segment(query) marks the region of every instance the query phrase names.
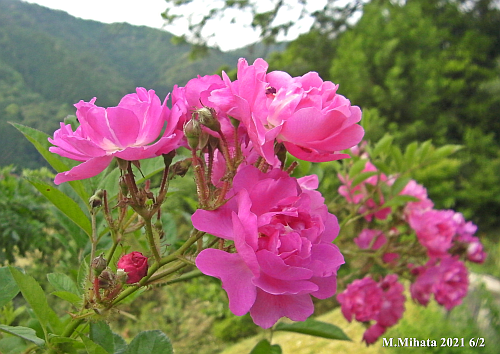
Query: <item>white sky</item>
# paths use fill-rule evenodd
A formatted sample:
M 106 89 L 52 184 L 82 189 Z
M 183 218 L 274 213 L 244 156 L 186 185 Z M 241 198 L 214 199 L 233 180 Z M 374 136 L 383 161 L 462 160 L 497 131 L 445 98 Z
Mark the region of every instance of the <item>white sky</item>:
M 142 0 L 138 1 L 116 0 L 22 0 L 29 3 L 35 3 L 49 8 L 62 10 L 75 17 L 93 20 L 106 23 L 125 22 L 135 25 L 143 25 L 155 28 L 162 28 L 164 21 L 160 14 L 165 11 L 167 4 L 164 0 Z M 218 44 L 222 50 L 229 50 L 244 46 L 253 43 L 258 39 L 258 35 L 248 28 L 244 28 L 236 23 L 230 25 L 229 20 L 224 24 L 221 20 L 208 29 L 215 33 L 215 39 L 208 42 L 210 44 Z M 312 22 L 305 20 L 300 29 L 295 32 L 290 34 L 291 39 L 298 35 L 298 31 L 302 32 L 306 32 L 309 28 Z M 165 28 L 170 32 L 179 35 L 183 34 L 183 29 L 188 27 L 186 23 L 184 27 L 170 28 Z M 319 8 L 325 4 L 326 0 L 316 0 L 314 6 Z M 205 1 L 204 4 L 214 4 L 217 0 Z M 199 8 L 199 3 L 194 2 L 195 6 L 198 5 L 197 11 L 204 10 Z M 263 0 L 263 4 L 266 4 L 266 0 Z

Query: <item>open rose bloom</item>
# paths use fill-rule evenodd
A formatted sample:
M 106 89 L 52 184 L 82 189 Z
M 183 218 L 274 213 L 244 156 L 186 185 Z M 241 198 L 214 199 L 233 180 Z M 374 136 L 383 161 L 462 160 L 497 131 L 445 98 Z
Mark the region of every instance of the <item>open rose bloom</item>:
M 275 163 L 274 142 L 283 143 L 289 153 L 300 159 L 315 162 L 331 161 L 349 157 L 349 155 L 338 153 L 359 143 L 364 134 L 363 128 L 357 124 L 361 118 L 361 110 L 356 106 L 351 106 L 350 101 L 343 96 L 336 93 L 338 86 L 329 81 L 323 81 L 316 72 L 310 72 L 300 77 L 292 77 L 287 73 L 280 71 L 267 72 L 268 64 L 262 59 L 258 59 L 250 66 L 244 58 L 238 61 L 238 79 L 232 83 L 224 73 L 223 75 L 227 87 L 214 91 L 208 99 L 228 115 L 240 121 L 246 129 L 255 149 L 271 164 Z
M 158 156 L 176 149 L 182 136 L 179 131 L 175 130 L 177 123 L 169 120 L 170 112 L 164 101 L 163 105 L 153 90 L 148 91 L 143 88 L 137 88 L 137 93 L 124 96 L 117 107 L 102 108 L 95 105 L 95 98 L 88 102 L 81 101 L 74 106 L 78 109 L 76 113 L 80 126 L 73 132 L 71 125 L 61 123 L 61 128 L 55 131 L 53 139 L 49 138 L 49 142 L 56 146 L 49 148 L 49 151 L 83 163 L 68 171 L 57 174 L 54 183 L 59 184 L 64 182 L 89 178 L 95 176 L 104 170 L 115 157 L 130 161 L 145 159 Z M 162 135 L 161 132 L 167 122 L 167 127 Z
M 344 259 L 337 246 L 331 243 L 339 233 L 337 218 L 328 212 L 320 193 L 312 189 L 317 187 L 317 178 L 309 176 L 298 180 L 277 169 L 265 174 L 253 166 L 246 166 L 236 174 L 229 201 L 219 209 L 211 211 L 197 210 L 191 219 L 195 228 L 234 242 L 235 254 L 219 249 L 205 249 L 196 258 L 196 266 L 204 273 L 221 279 L 229 298 L 229 309 L 238 316 L 250 312 L 255 324 L 268 329 L 280 318 L 285 316 L 296 321 L 303 321 L 312 314 L 314 309 L 311 295 L 322 300 L 336 293 L 336 274 Z

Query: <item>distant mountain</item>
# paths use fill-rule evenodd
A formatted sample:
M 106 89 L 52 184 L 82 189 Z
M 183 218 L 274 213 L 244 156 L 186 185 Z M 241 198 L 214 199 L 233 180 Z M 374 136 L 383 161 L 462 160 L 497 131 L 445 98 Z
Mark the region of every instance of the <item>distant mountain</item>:
M 190 79 L 199 75 L 213 74 L 222 66 L 235 67 L 239 57 L 244 56 L 251 60 L 265 53 L 265 48 L 257 46 L 250 55 L 248 48 L 225 53 L 218 50 L 211 50 L 209 56 L 195 61 L 189 59 L 190 45 L 172 45 L 173 35 L 165 31 L 123 23 L 109 24 L 75 18 L 67 13 L 16 0 L 0 0 L 0 143 L 0 165 L 13 164 L 29 167 L 39 166 L 41 162 L 37 154 L 27 143 L 22 136 L 5 122 L 15 121 L 35 127 L 50 134 L 67 114 L 74 114 L 73 104 L 82 99 L 87 101 L 96 96 L 99 106 L 115 106 L 123 95 L 135 91 L 135 87 L 140 86 L 155 90 L 162 99 L 175 84 L 183 85 Z

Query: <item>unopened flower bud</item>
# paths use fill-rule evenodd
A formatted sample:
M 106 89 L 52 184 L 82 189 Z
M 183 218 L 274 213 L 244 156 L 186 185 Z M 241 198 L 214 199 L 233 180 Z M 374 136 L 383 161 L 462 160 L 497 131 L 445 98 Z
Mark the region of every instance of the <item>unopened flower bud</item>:
M 117 264 L 117 268 L 122 269 L 127 273 L 128 277 L 126 284 L 138 283 L 141 279 L 147 275 L 148 267 L 147 258 L 139 252 L 134 251 L 121 257 Z
M 172 165 L 171 172 L 171 179 L 172 177 L 177 175 L 183 178 L 189 169 L 192 163 L 192 159 L 188 157 L 188 159 L 181 160 Z
M 101 255 L 93 259 L 91 263 L 91 266 L 97 276 L 100 275 L 103 270 L 106 269 L 107 265 L 107 261 L 103 256 L 103 254 L 101 254 Z
M 197 149 L 200 140 L 200 136 L 202 132 L 199 122 L 194 119 L 192 119 L 185 123 L 183 128 L 184 134 L 186 137 L 188 141 L 188 145 L 193 149 Z
M 116 281 L 121 284 L 125 284 L 126 283 L 128 279 L 128 276 L 127 271 L 126 273 L 124 269 L 117 269 L 116 277 Z
M 198 116 L 199 122 L 206 127 L 216 132 L 220 132 L 221 127 L 220 123 L 217 119 L 215 110 L 213 108 L 205 106 L 201 108 L 194 111 L 198 114 Z
M 92 208 L 94 208 L 98 207 L 102 205 L 102 199 L 104 194 L 103 190 L 97 190 L 93 196 L 89 199 L 89 203 Z

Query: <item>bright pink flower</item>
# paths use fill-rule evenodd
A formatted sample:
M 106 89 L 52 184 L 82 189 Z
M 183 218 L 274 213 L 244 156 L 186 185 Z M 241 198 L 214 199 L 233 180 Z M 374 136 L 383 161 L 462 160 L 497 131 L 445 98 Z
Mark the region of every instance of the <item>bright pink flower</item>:
M 430 260 L 425 267 L 419 267 L 416 273 L 418 274 L 415 282 L 410 287 L 411 294 L 413 298 L 423 305 L 427 305 L 430 299 L 431 294 L 434 294 L 435 300 L 449 310 L 460 304 L 467 293 L 469 283 L 468 278 L 467 269 L 463 263 L 455 258 L 449 256 L 441 259 L 437 265 L 438 259 Z
M 80 126 L 73 132 L 71 125 L 61 124 L 61 128 L 55 131 L 53 139 L 49 138 L 49 142 L 56 146 L 50 147 L 49 151 L 71 159 L 84 162 L 70 170 L 57 175 L 54 182 L 58 184 L 65 182 L 93 177 L 103 171 L 115 157 L 130 161 L 151 158 L 171 151 L 178 147 L 178 142 L 182 136 L 180 131 L 176 131 L 176 121 L 169 120 L 169 111 L 164 101 L 163 105 L 153 90 L 147 91 L 143 88 L 137 88 L 137 93 L 124 96 L 117 107 L 103 108 L 94 105 L 95 98 L 88 102 L 81 101 L 74 106 L 78 109 L 76 113 Z M 161 134 L 166 122 L 167 124 L 166 130 Z
M 485 260 L 487 255 L 485 251 L 484 252 L 484 247 L 477 237 L 471 237 L 470 242 L 467 247 L 466 256 L 467 254 L 467 259 L 472 262 L 479 263 L 483 263 Z
M 354 238 L 354 241 L 360 249 L 369 249 L 376 250 L 383 246 L 387 241 L 386 237 L 381 230 L 363 229 L 361 233 L 360 233 L 358 237 Z
M 404 293 L 404 286 L 398 282 L 398 276 L 394 274 L 390 274 L 377 283 L 370 277 L 366 277 L 362 279 L 357 279 L 347 286 L 346 290 L 337 295 L 337 299 L 341 305 L 341 311 L 348 321 L 351 321 L 353 317 L 358 321 L 362 322 L 377 321 L 364 333 L 363 340 L 368 344 L 372 344 L 385 332 L 386 328 L 395 325 L 403 315 L 405 299 Z
M 193 224 L 197 229 L 234 242 L 235 254 L 216 249 L 205 249 L 196 258 L 196 265 L 205 274 L 219 278 L 229 297 L 229 308 L 235 315 L 243 315 L 249 311 L 255 323 L 264 328 L 269 328 L 280 318 L 285 316 L 296 321 L 304 321 L 314 310 L 311 296 L 322 299 L 330 297 L 336 293 L 336 272 L 344 262 L 342 254 L 332 242 L 338 234 L 339 228 L 336 217 L 329 213 L 320 193 L 314 190 L 318 184 L 317 178 L 310 177 L 296 180 L 277 168 L 266 174 L 252 166 L 245 166 L 238 171 L 233 182 L 233 187 L 228 194 L 229 201 L 217 210 L 197 210 L 192 217 Z
M 382 183 L 390 185 L 392 184 L 385 174 L 382 173 L 371 176 L 352 188 L 352 180 L 339 174 L 339 178 L 343 184 L 338 190 L 339 194 L 345 197 L 348 202 L 355 204 L 364 203 L 359 209 L 359 214 L 365 214 L 366 212 L 365 219 L 370 222 L 374 217 L 380 220 L 385 220 L 391 212 L 391 207 L 380 208 L 384 203 L 384 198 L 380 189 L 375 191 L 378 201 L 377 203 L 373 198 L 369 198 L 370 192 L 366 185 L 376 186 Z M 365 168 L 360 172 L 376 172 L 377 170 L 375 166 L 370 161 L 366 161 Z
M 427 249 L 429 257 L 441 257 L 445 255 L 452 245 L 452 241 L 457 229 L 457 225 L 453 218 L 455 212 L 451 210 L 437 210 L 432 209 L 422 212 L 416 212 L 409 215 L 409 223 L 415 232 L 420 243 Z
M 384 291 L 383 304 L 376 318 L 377 323 L 385 327 L 389 327 L 394 325 L 401 319 L 405 309 L 404 304 L 406 299 L 403 293 L 404 291 L 404 286 L 398 282 L 398 276 L 395 274 L 388 274 L 379 284 L 380 288 Z
M 348 321 L 352 321 L 353 316 L 358 321 L 363 322 L 373 320 L 375 320 L 383 305 L 383 290 L 380 288 L 378 283 L 370 277 L 364 277 L 366 278 L 354 280 L 342 293 L 337 295 L 337 299 L 341 305 L 341 310 L 344 316 Z
M 359 107 L 351 105 L 348 99 L 335 93 L 338 86 L 329 81 L 324 81 L 313 71 L 301 77 L 292 78 L 289 74 L 279 71 L 267 73 L 268 64 L 262 59 L 257 59 L 252 66 L 241 58 L 238 63 L 238 79 L 233 82 L 223 73 L 227 88 L 215 91 L 209 99 L 229 115 L 241 121 L 246 128 L 255 148 L 271 164 L 275 164 L 274 144 L 275 140 L 284 144 L 289 153 L 300 159 L 315 162 L 331 161 L 349 157 L 350 155 L 335 153 L 358 144 L 365 133 L 358 123 L 362 117 Z
M 428 198 L 427 191 L 423 186 L 419 184 L 414 180 L 410 180 L 410 181 L 404 188 L 400 193 L 400 195 L 407 195 L 412 196 L 419 199 L 421 201 L 416 201 L 408 202 L 405 208 L 405 214 L 409 215 L 413 213 L 420 212 L 427 210 L 432 209 L 434 205 L 432 201 Z
M 147 275 L 148 267 L 147 258 L 142 253 L 134 251 L 134 252 L 124 255 L 120 258 L 117 264 L 117 269 L 122 269 L 126 272 L 128 276 L 127 280 L 127 284 L 131 284 L 139 282 L 141 279 Z

